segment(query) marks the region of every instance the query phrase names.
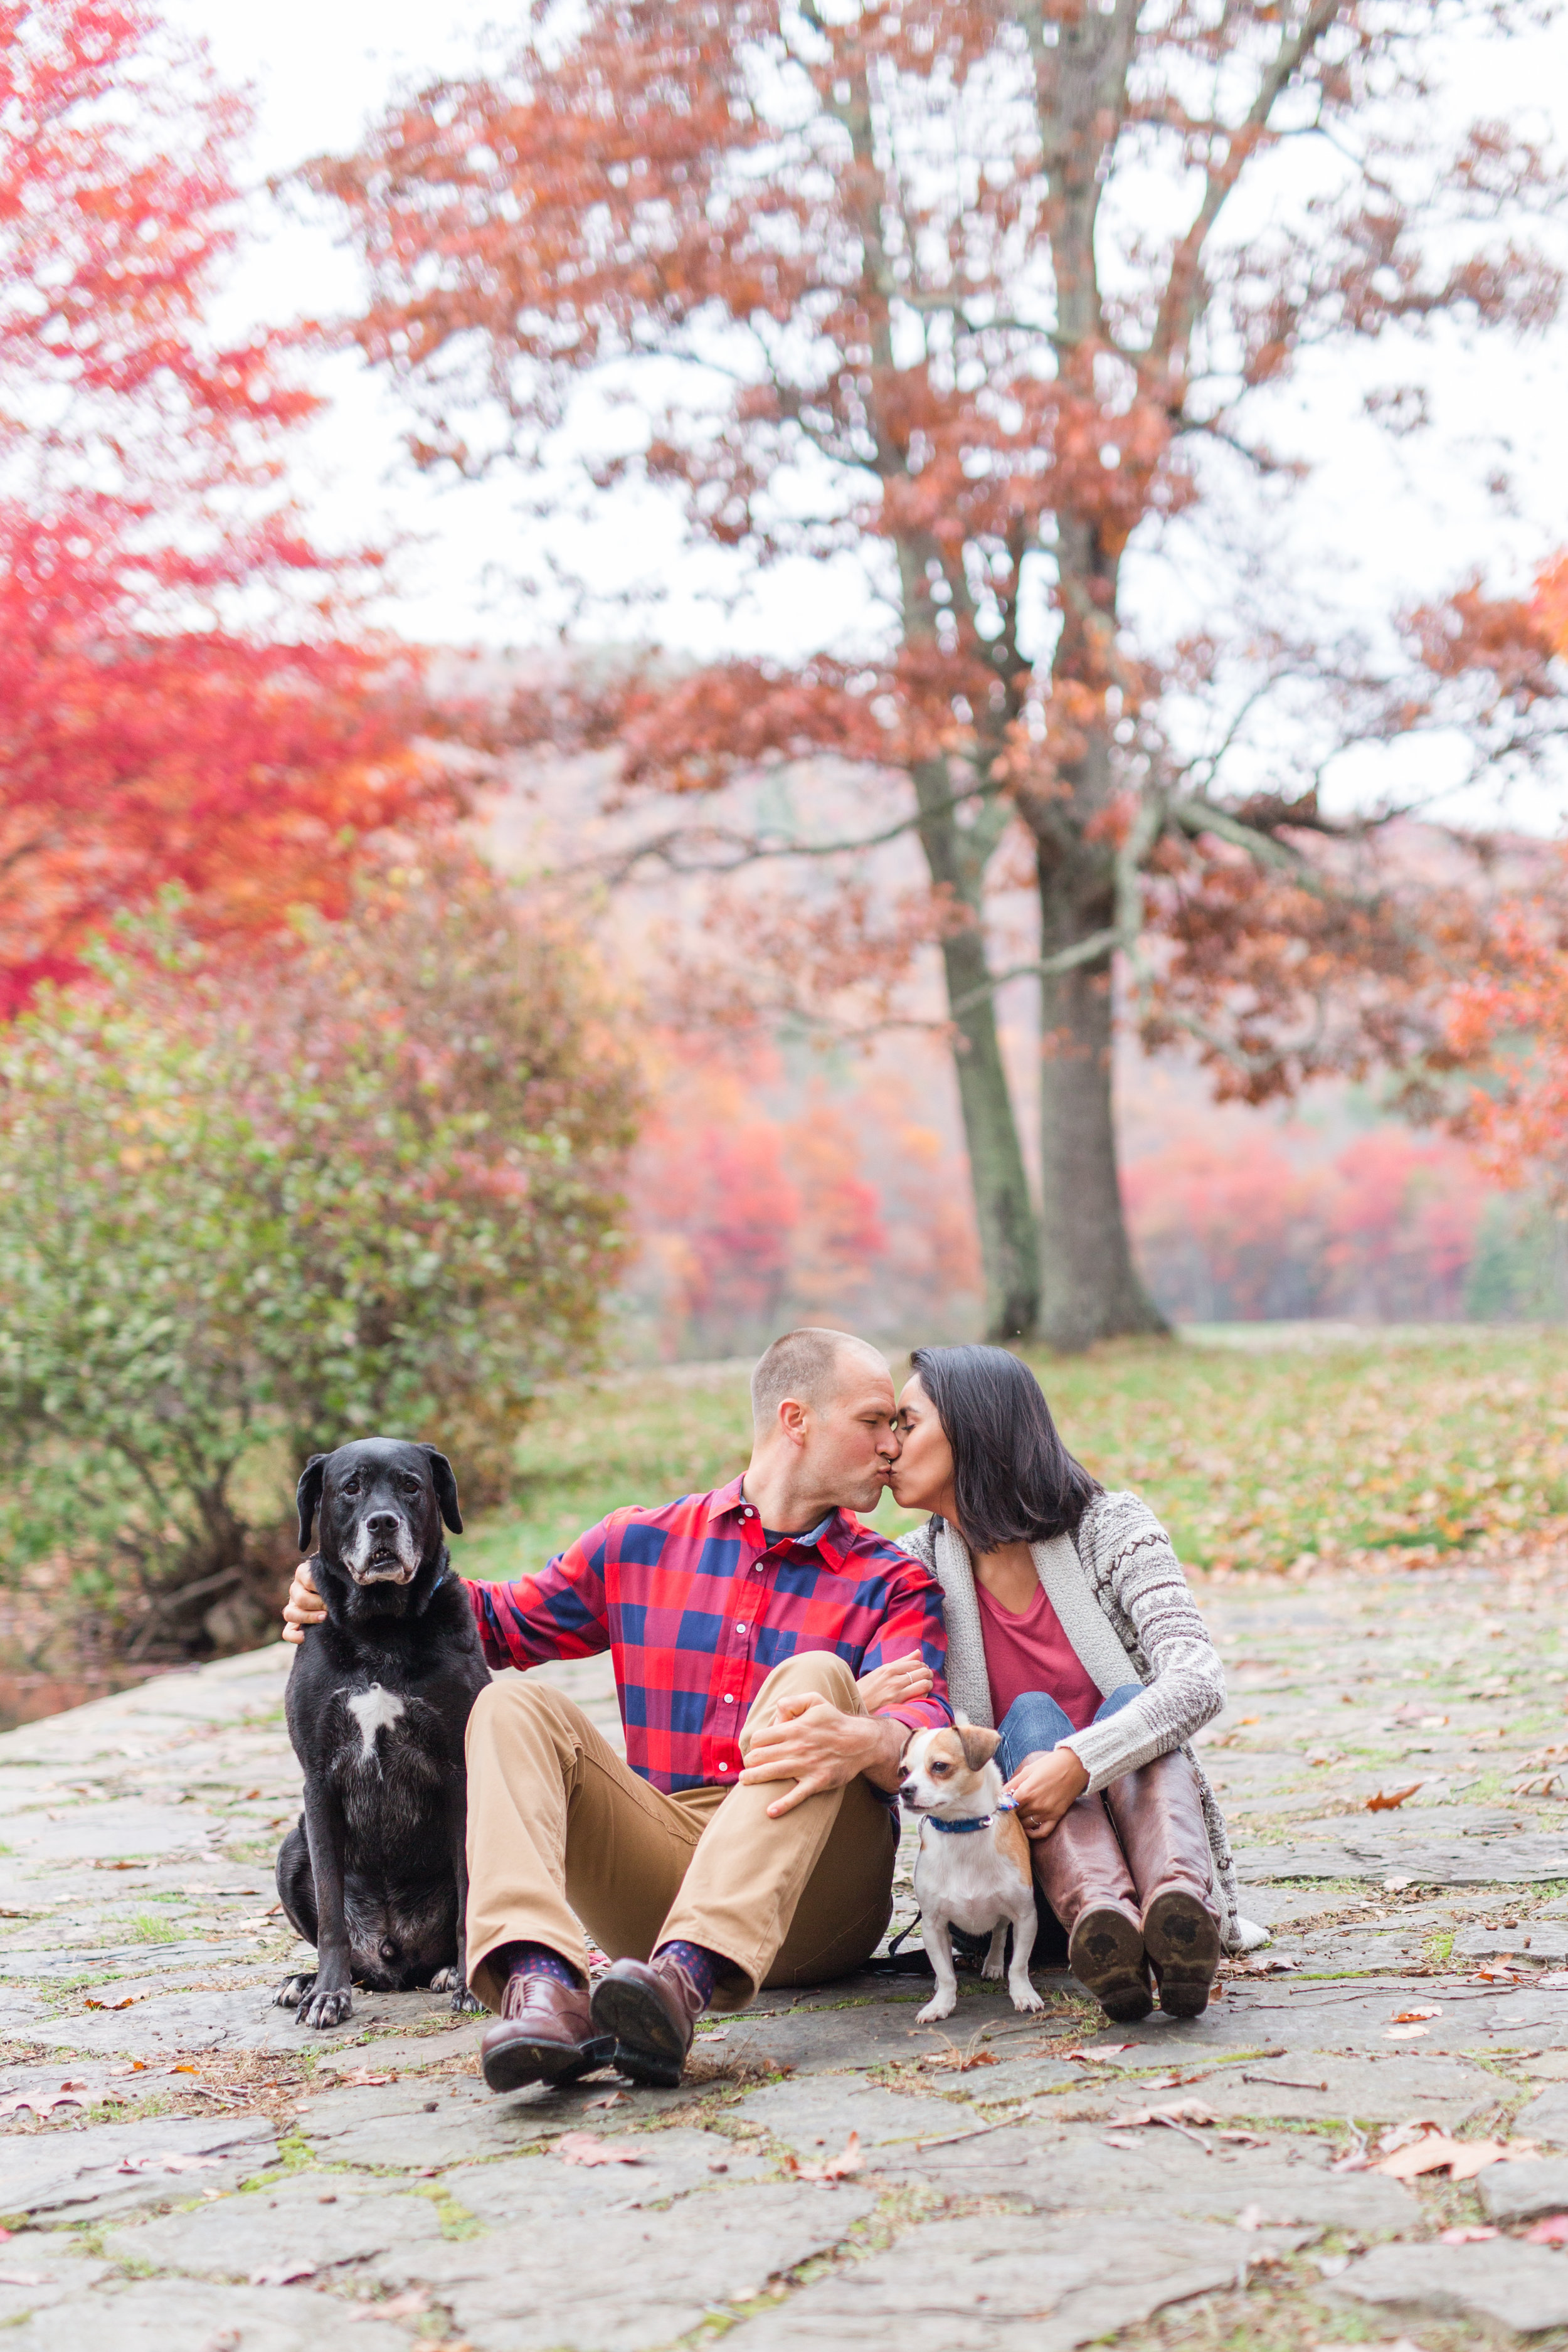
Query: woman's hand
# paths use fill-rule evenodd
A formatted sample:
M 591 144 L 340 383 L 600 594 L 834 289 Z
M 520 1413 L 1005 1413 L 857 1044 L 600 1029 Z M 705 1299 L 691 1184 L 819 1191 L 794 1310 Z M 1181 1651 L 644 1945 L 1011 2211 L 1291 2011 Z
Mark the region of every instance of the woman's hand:
M 1005 1785 L 1005 1793 L 1016 1799 L 1017 1818 L 1026 1835 L 1032 1839 L 1047 1838 L 1055 1829 L 1067 1811 L 1088 1786 L 1089 1774 L 1075 1752 L 1068 1747 L 1049 1751 L 1037 1751 L 1027 1758 Z
M 310 1561 L 306 1560 L 295 1570 L 283 1612 L 285 1622 L 282 1637 L 283 1643 L 297 1645 L 302 1643 L 304 1628 L 325 1620 L 327 1612 L 312 1579 Z
M 933 1687 L 934 1676 L 917 1654 L 883 1664 L 859 1679 L 857 1685 L 867 1714 L 922 1697 Z

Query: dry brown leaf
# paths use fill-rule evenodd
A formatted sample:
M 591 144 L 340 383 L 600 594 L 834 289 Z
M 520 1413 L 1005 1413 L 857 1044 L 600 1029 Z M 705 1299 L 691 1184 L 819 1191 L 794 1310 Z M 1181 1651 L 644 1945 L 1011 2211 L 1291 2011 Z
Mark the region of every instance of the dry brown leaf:
M 430 2297 L 426 2290 L 413 2287 L 400 2293 L 384 2302 L 362 2304 L 349 2313 L 351 2324 L 370 2320 L 397 2320 L 422 2315 L 429 2307 Z
M 1396 1809 L 1415 1795 L 1425 1784 L 1419 1780 L 1399 1790 L 1387 1792 L 1377 1790 L 1364 1801 L 1364 1809 L 1373 1811 Z
M 339 2070 L 334 2077 L 339 2084 L 366 2087 L 388 2086 L 398 2079 L 395 2072 L 390 2071 L 378 2072 L 363 2065 Z
M 626 2102 L 626 2095 L 616 2088 L 605 2095 L 587 2101 L 585 2105 L 587 2108 L 595 2110 L 607 2109 Z
M 89 2011 L 123 2011 L 149 1996 L 143 1993 L 133 1993 L 113 2000 L 87 1997 L 83 2004 Z
M 954 2045 L 942 2051 L 925 2054 L 918 2061 L 921 2067 L 933 2071 L 969 2071 L 976 2067 L 995 2065 L 998 2062 L 996 2054 L 987 2050 L 959 2049 Z
M 614 2146 L 591 2133 L 574 2131 L 563 2134 L 556 2142 L 553 2152 L 566 2164 L 588 2167 L 616 2163 L 639 2164 L 645 2161 L 641 2154 L 625 2147 Z
M 789 2154 L 784 2160 L 784 2169 L 793 2177 L 804 2180 L 833 2182 L 861 2170 L 864 2160 L 857 2132 L 851 2131 L 843 2150 L 837 2156 L 821 2162 L 808 2160 L 803 2161 Z
M 1423 2021 L 1436 2018 L 1442 2013 L 1439 2006 L 1424 2006 L 1403 2010 L 1395 2013 L 1393 2021 L 1397 2024 Z
M 1440 2131 L 1430 2131 L 1383 2158 L 1369 2168 L 1398 2179 L 1408 2180 L 1434 2171 L 1447 2170 L 1452 2182 L 1471 2179 L 1495 2163 L 1524 2159 L 1536 2155 L 1536 2145 L 1531 2142 L 1458 2141 Z
M 1062 2054 L 1067 2061 L 1089 2063 L 1104 2063 L 1135 2046 L 1130 2042 L 1077 2047 Z

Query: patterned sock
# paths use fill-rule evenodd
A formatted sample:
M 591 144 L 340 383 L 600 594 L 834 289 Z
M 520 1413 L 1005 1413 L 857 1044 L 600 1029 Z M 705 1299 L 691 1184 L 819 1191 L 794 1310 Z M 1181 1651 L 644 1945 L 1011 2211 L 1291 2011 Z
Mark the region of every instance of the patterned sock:
M 679 1962 L 701 1994 L 705 2004 L 710 2004 L 719 1976 L 730 1966 L 723 1957 L 700 1945 L 682 1939 L 673 1939 L 659 1946 L 652 1955 L 655 1959 L 667 1955 Z
M 519 1942 L 502 1948 L 494 1957 L 498 1969 L 507 1978 L 519 1975 L 542 1975 L 549 1977 L 573 1989 L 581 1989 L 582 1976 L 566 1959 L 551 1948 L 533 1942 Z

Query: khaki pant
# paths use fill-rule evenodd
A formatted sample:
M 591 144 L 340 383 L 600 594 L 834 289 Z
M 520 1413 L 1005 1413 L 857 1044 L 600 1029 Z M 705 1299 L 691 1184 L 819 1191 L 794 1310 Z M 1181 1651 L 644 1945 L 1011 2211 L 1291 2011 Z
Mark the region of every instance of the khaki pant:
M 505 1990 L 489 1958 L 499 1947 L 521 1940 L 543 1943 L 587 1973 L 584 1927 L 612 1958 L 647 1958 L 656 1945 L 678 1937 L 710 1948 L 733 1964 L 716 1990 L 714 2007 L 738 2010 L 763 1985 L 815 1984 L 854 1970 L 872 1954 L 889 1920 L 897 1835 L 888 1808 L 864 1778 L 811 1798 L 774 1821 L 765 1808 L 791 1787 L 789 1780 L 663 1794 L 634 1773 L 573 1701 L 544 1683 L 523 1678 L 493 1683 L 481 1692 L 468 1723 L 468 1957 L 471 1988 L 496 2010 Z M 834 1654 L 810 1652 L 787 1660 L 764 1681 L 739 1740 L 742 1755 L 785 1696 L 816 1693 L 847 1713 L 864 1713 L 852 1673 Z

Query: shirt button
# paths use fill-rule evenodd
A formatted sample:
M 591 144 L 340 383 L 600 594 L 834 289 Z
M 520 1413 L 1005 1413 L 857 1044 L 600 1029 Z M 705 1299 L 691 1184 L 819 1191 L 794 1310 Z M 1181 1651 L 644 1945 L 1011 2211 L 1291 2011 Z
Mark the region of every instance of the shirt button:
M 734 1704 L 734 1697 L 732 1694 L 724 1694 L 723 1704 Z
M 746 1624 L 742 1622 L 737 1624 L 735 1630 L 738 1635 L 744 1635 L 748 1630 Z
M 721 1761 L 718 1766 L 718 1769 L 721 1772 L 727 1771 L 729 1768 L 726 1762 Z

